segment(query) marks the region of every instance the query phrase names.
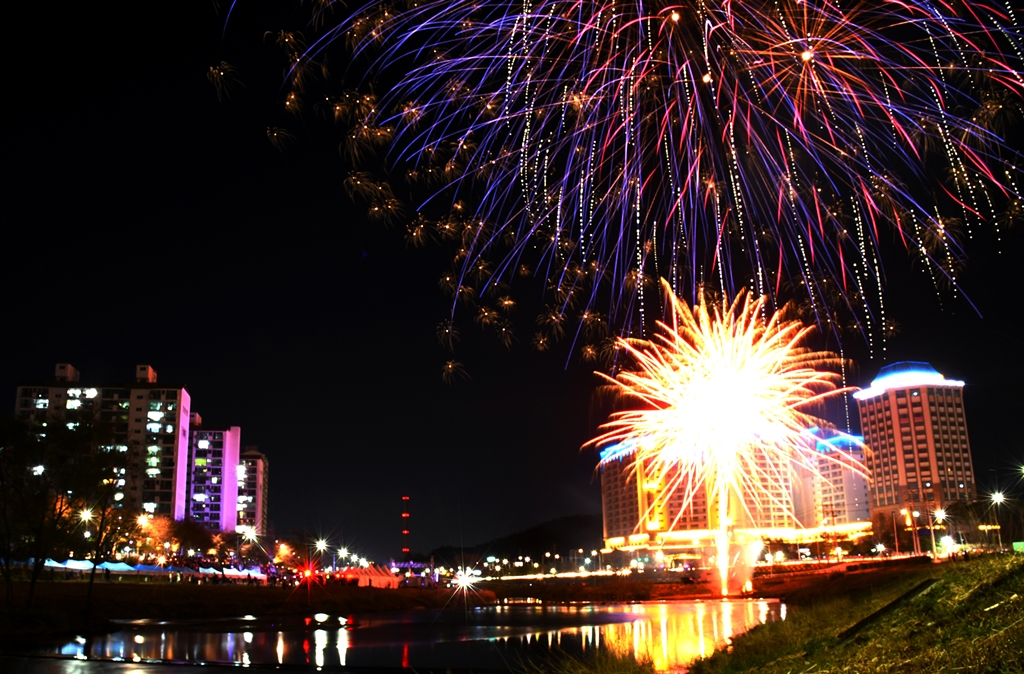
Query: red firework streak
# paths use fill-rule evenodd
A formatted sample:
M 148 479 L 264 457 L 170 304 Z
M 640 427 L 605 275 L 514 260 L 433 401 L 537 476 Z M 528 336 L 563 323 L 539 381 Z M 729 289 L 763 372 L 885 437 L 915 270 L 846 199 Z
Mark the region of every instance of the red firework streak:
M 409 537 L 410 532 L 408 519 L 410 518 L 409 507 L 410 497 L 406 495 L 401 497 L 403 506 L 402 517 L 402 523 L 403 527 L 401 532 L 403 536 L 403 543 L 402 552 L 407 560 L 410 554 Z

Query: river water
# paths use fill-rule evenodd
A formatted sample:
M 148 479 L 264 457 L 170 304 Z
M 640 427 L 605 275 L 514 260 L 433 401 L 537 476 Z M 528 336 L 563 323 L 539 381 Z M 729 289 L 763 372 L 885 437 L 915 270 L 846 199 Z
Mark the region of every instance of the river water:
M 343 616 L 321 614 L 285 622 L 248 617 L 236 620 L 163 623 L 140 621 L 123 624 L 123 630 L 99 637 L 74 640 L 44 653 L 66 657 L 75 672 L 89 671 L 88 663 L 107 662 L 309 667 L 315 668 L 439 668 L 507 671 L 520 669 L 523 663 L 540 663 L 558 653 L 579 656 L 597 648 L 652 661 L 659 672 L 681 672 L 694 659 L 709 654 L 732 638 L 759 624 L 785 618 L 785 606 L 770 600 L 724 600 L 557 606 L 534 604 L 516 604 L 465 610 L 423 610 Z

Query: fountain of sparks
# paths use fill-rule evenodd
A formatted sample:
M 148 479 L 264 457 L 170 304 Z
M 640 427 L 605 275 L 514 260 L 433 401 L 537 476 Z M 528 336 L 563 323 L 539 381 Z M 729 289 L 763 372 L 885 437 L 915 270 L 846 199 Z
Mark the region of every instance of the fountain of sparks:
M 631 408 L 613 413 L 589 445 L 602 446 L 628 442 L 636 447 L 633 468 L 673 476 L 655 498 L 662 504 L 683 489 L 682 511 L 689 507 L 701 488 L 707 495 L 709 526 L 715 530 L 716 559 L 723 597 L 729 593 L 731 519 L 751 515 L 751 507 L 793 507 L 779 498 L 791 468 L 798 464 L 816 474 L 820 455 L 807 440 L 807 428 L 827 424 L 812 413 L 819 410 L 827 398 L 844 394 L 838 369 L 841 361 L 834 353 L 814 351 L 805 344 L 814 328 L 786 317 L 786 307 L 772 314 L 765 302 L 742 292 L 732 303 L 711 304 L 703 299 L 693 308 L 679 300 L 665 282 L 670 323 L 659 323 L 654 340 L 620 339 L 617 343 L 633 363 L 614 377 L 602 375 Z M 840 452 L 825 456 L 863 474 L 864 468 L 848 455 Z

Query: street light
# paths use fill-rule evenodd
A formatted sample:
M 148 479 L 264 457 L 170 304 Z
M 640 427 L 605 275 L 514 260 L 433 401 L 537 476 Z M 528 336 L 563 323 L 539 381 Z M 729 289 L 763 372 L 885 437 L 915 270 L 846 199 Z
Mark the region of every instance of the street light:
M 904 507 L 900 512 L 905 518 L 905 523 L 908 528 L 910 528 L 913 519 L 913 549 L 915 555 L 920 555 L 920 545 L 917 528 L 917 519 L 921 513 L 915 510 L 911 511 Z
M 327 541 L 324 539 L 320 539 L 315 542 L 315 549 L 318 554 L 318 560 L 321 559 L 324 552 L 328 547 Z M 310 566 L 312 565 L 312 561 L 310 559 Z
M 84 537 L 87 539 L 91 538 L 91 533 L 88 528 L 89 521 L 91 522 L 93 514 L 92 510 L 88 508 L 84 508 L 80 513 L 80 518 L 85 527 Z
M 242 526 L 237 530 L 240 535 L 240 539 L 238 541 L 238 548 L 237 552 L 239 561 L 242 561 L 241 550 L 243 541 L 249 543 L 251 545 L 257 542 L 258 536 L 255 528 L 251 526 Z
M 896 513 L 894 509 L 892 512 L 892 516 L 894 531 L 895 553 L 898 557 L 899 553 L 898 536 L 898 531 L 896 517 Z
M 936 522 L 941 523 L 944 519 L 946 515 L 945 511 L 941 508 L 933 511 L 930 515 L 930 529 L 932 548 L 932 552 L 933 558 L 937 557 L 936 541 L 934 531 L 934 529 Z
M 991 496 L 992 502 L 996 508 L 996 519 L 995 528 L 996 528 L 999 545 L 998 551 L 1002 553 L 1001 530 L 999 523 L 999 511 L 998 506 L 1004 502 L 1005 498 L 1004 493 L 996 491 Z

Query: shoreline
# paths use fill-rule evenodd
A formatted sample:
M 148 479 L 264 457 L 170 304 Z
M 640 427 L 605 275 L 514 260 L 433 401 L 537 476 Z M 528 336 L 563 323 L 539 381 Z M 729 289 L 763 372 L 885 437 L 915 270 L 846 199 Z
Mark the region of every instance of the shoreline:
M 446 589 L 402 588 L 398 589 L 362 588 L 333 583 L 283 587 L 173 583 L 133 580 L 121 581 L 95 580 L 92 611 L 85 615 L 88 579 L 76 580 L 39 580 L 32 612 L 23 611 L 28 591 L 28 581 L 15 582 L 13 608 L 4 600 L 0 605 L 0 652 L 8 652 L 12 646 L 24 648 L 26 644 L 49 643 L 62 638 L 108 632 L 136 620 L 207 623 L 236 620 L 248 615 L 266 619 L 288 620 L 323 613 L 335 615 L 452 607 L 477 606 L 532 600 L 542 604 L 597 603 L 632 603 L 646 601 L 714 601 L 721 599 L 705 585 L 654 583 L 638 579 L 615 579 L 598 583 L 542 584 L 484 583 L 465 594 Z M 732 597 L 736 599 L 770 599 L 793 604 L 807 603 L 824 594 L 888 581 L 890 577 L 907 573 L 904 569 L 882 569 L 851 573 L 837 573 L 764 578 L 755 581 L 754 592 Z

